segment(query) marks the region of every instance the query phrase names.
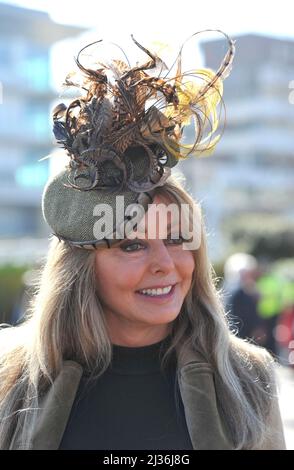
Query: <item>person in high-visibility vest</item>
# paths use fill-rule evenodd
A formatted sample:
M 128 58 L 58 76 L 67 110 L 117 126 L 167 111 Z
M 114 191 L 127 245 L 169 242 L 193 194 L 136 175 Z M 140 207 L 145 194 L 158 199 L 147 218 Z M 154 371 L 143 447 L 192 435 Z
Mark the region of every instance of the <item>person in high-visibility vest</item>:
M 258 314 L 264 321 L 267 332 L 266 342 L 264 346 L 275 354 L 278 352 L 277 346 L 276 329 L 279 317 L 279 316 L 289 302 L 290 297 L 293 296 L 292 289 L 292 283 L 289 283 L 281 277 L 270 272 L 261 276 L 257 281 L 256 285 L 259 292 L 259 299 L 257 307 Z

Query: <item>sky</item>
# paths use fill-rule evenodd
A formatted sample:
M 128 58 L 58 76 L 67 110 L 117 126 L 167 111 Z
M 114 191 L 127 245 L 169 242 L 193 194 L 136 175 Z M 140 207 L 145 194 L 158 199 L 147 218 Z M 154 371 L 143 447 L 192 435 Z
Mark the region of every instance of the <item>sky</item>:
M 283 38 L 287 37 L 294 40 L 293 13 L 293 0 L 280 0 L 274 3 L 267 0 L 246 0 L 246 2 L 229 0 L 178 0 L 83 0 L 79 1 L 67 0 L 0 0 L 0 3 L 8 3 L 47 12 L 53 20 L 59 23 L 84 26 L 91 31 L 81 38 L 57 44 L 51 49 L 52 61 L 52 82 L 55 88 L 59 89 L 66 73 L 74 68 L 74 57 L 81 47 L 95 40 L 100 39 L 117 43 L 126 51 L 132 64 L 132 43 L 130 39 L 131 33 L 144 46 L 156 52 L 169 64 L 173 63 L 175 57 L 174 52 L 178 52 L 182 43 L 196 31 L 208 29 L 221 29 L 232 37 L 246 33 L 253 33 L 264 34 Z M 193 57 L 193 65 L 201 66 L 201 56 L 198 48 L 191 44 L 191 53 L 186 49 L 188 60 Z M 160 51 L 153 47 L 154 38 L 160 43 L 170 44 L 170 58 L 163 56 Z M 209 34 L 197 36 L 201 40 L 209 39 Z M 134 45 L 135 50 L 134 55 L 139 52 Z
M 104 39 L 111 32 L 111 37 L 116 40 L 120 35 L 129 34 L 140 34 L 145 41 L 148 36 L 161 35 L 168 41 L 183 40 L 194 32 L 203 29 L 221 29 L 230 35 L 251 32 L 276 36 L 294 38 L 293 17 L 293 0 L 280 0 L 276 2 L 270 2 L 266 0 L 250 0 L 235 2 L 231 0 L 212 0 L 208 1 L 186 0 L 177 1 L 143 0 L 84 0 L 75 2 L 71 0 L 6 0 L 1 3 L 9 3 L 48 12 L 55 22 L 81 25 L 95 28 Z
M 59 23 L 83 26 L 90 30 L 80 38 L 54 46 L 51 52 L 54 64 L 53 85 L 58 86 L 63 79 L 65 71 L 72 70 L 74 66 L 73 58 L 81 47 L 97 39 L 101 39 L 119 44 L 126 52 L 132 64 L 132 42 L 129 35 L 134 34 L 135 38 L 146 47 L 156 52 L 169 64 L 173 63 L 175 56 L 183 42 L 197 31 L 208 29 L 221 29 L 232 37 L 249 32 L 268 35 L 277 37 L 294 39 L 293 14 L 293 0 L 280 0 L 276 2 L 270 2 L 266 0 L 250 0 L 235 2 L 231 0 L 211 0 L 207 1 L 187 0 L 174 1 L 160 0 L 84 0 L 76 2 L 72 0 L 0 0 L 0 3 L 8 3 L 47 12 L 53 20 Z M 197 40 L 206 40 L 210 37 L 221 37 L 207 33 L 196 37 L 194 43 L 189 43 L 191 48 L 184 47 L 188 58 L 193 57 L 193 64 L 201 65 L 201 55 L 197 46 Z M 165 56 L 154 45 L 154 39 L 159 43 L 170 45 L 170 49 L 165 49 Z M 134 53 L 139 61 L 137 49 L 134 45 Z M 182 61 L 185 66 L 185 54 Z

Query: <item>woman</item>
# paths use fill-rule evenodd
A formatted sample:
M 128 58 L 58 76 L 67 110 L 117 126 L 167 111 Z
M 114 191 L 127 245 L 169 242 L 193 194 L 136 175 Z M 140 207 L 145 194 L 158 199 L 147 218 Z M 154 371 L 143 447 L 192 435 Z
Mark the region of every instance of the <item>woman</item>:
M 206 252 L 205 231 L 198 206 L 176 180 L 169 175 L 168 168 L 176 164 L 179 155 L 185 156 L 204 149 L 201 138 L 209 113 L 214 132 L 213 118 L 221 91 L 221 81 L 231 63 L 233 42 L 219 72 L 200 71 L 206 82 L 198 87 L 183 82 L 179 59 L 175 83 L 147 75 L 161 60 L 134 41 L 152 58 L 147 64 L 131 68 L 117 61 L 107 68 L 116 76 L 116 85 L 111 85 L 103 68 L 89 69 L 77 62 L 86 77 L 87 98 L 76 100 L 67 107 L 60 105 L 54 112 L 55 134 L 70 156 L 70 165 L 49 182 L 44 191 L 43 202 L 44 217 L 57 237 L 53 239 L 30 315 L 24 323 L 15 328 L 7 328 L 1 332 L 1 448 L 20 449 L 284 449 L 283 434 L 274 383 L 272 358 L 265 350 L 255 347 L 236 337 L 230 330 Z M 199 125 L 195 144 L 181 146 L 183 126 L 193 114 Z M 167 104 L 165 114 L 156 107 L 144 108 L 147 98 L 157 96 Z M 118 207 L 117 196 L 124 196 L 122 207 Z M 155 208 L 161 210 L 159 228 Z M 105 217 L 98 220 L 102 203 Z M 106 101 L 110 90 L 113 101 Z

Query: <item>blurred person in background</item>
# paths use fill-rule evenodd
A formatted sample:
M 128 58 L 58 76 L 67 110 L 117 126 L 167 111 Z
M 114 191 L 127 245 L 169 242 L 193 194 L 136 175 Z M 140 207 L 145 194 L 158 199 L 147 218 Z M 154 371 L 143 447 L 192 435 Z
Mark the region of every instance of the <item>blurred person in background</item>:
M 227 308 L 233 325 L 236 330 L 239 337 L 245 339 L 251 339 L 256 343 L 264 346 L 266 342 L 266 331 L 262 320 L 258 313 L 258 304 L 260 296 L 256 286 L 256 281 L 259 275 L 258 262 L 254 256 L 244 253 L 236 253 L 228 258 L 225 264 L 224 269 L 225 282 L 224 287 L 228 298 L 227 303 Z
M 277 353 L 280 361 L 285 365 L 294 367 L 294 286 L 293 271 L 279 276 L 280 293 L 281 301 L 281 312 L 277 317 L 273 336 L 274 336 Z
M 276 356 L 278 353 L 278 348 L 276 334 L 280 314 L 281 314 L 286 306 L 285 301 L 285 296 L 287 293 L 287 285 L 284 280 L 273 272 L 269 265 L 264 271 L 257 281 L 257 288 L 259 293 L 258 312 L 259 316 L 263 319 L 263 323 L 266 331 L 266 340 L 264 346 Z

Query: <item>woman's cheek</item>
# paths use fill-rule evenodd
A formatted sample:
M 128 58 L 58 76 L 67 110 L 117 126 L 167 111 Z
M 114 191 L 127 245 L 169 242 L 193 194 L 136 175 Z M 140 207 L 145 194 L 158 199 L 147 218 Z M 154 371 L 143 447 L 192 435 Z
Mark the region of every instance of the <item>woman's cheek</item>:
M 182 250 L 181 252 L 177 254 L 177 258 L 176 265 L 177 265 L 179 270 L 186 273 L 187 274 L 192 274 L 194 270 L 195 266 L 195 263 L 194 258 L 192 253 L 187 250 Z

